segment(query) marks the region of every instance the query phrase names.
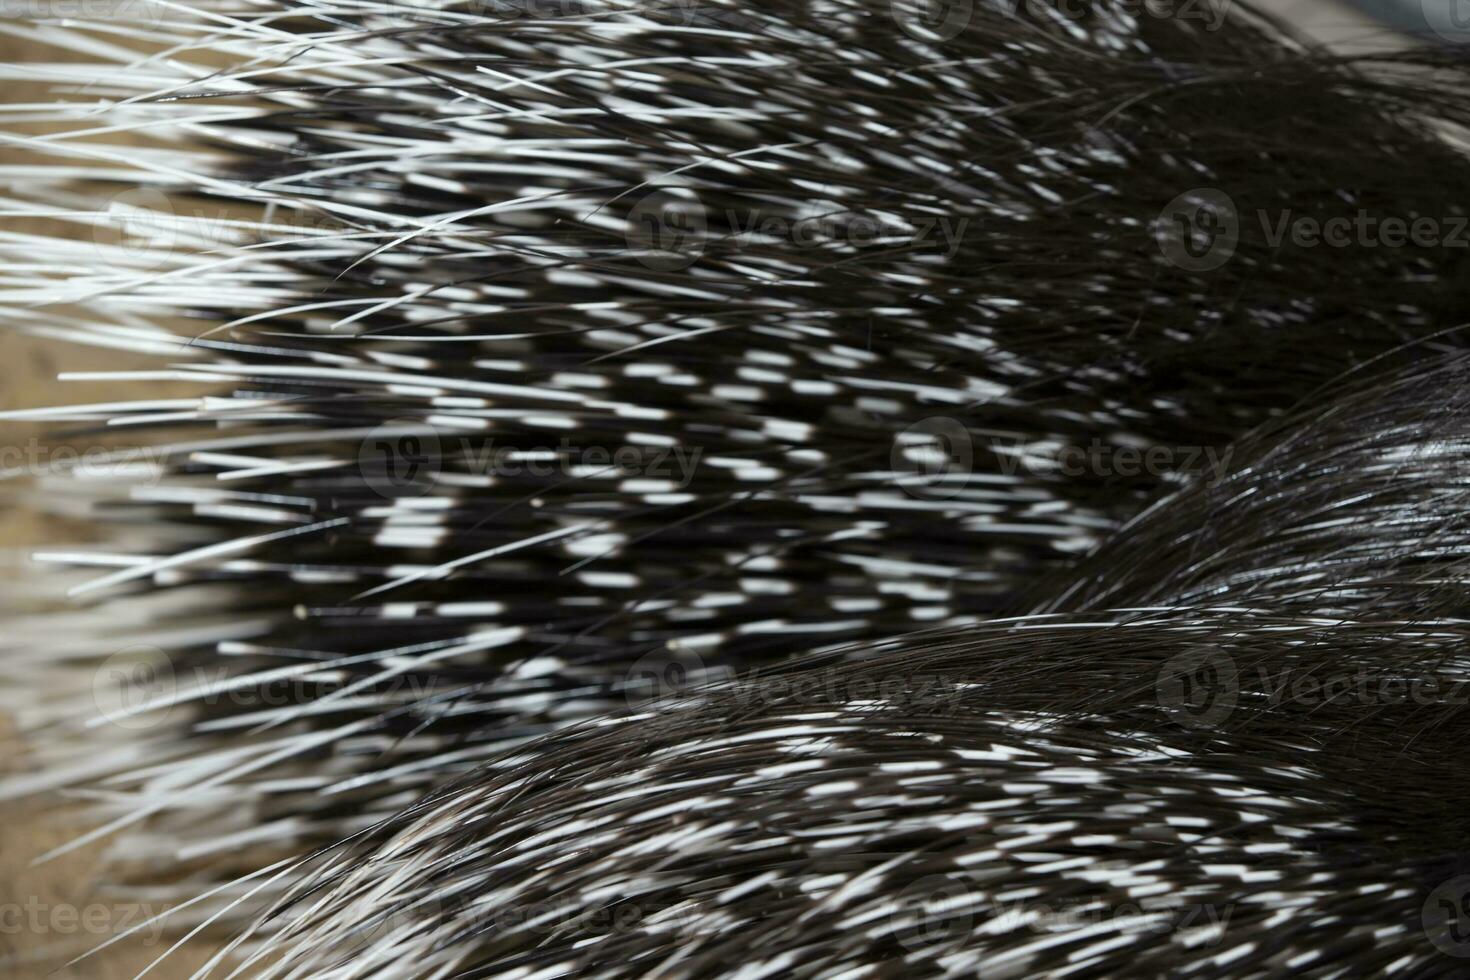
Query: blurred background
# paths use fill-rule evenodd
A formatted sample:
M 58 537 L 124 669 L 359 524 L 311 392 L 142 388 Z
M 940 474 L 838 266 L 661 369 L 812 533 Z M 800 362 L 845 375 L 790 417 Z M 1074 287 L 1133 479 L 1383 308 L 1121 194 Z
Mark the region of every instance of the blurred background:
M 0 977 L 131 979 L 169 946 L 147 930 L 71 967 L 65 963 L 141 919 L 148 905 L 146 896 L 112 894 L 98 884 L 96 866 L 104 845 L 90 847 L 32 868 L 32 858 L 75 837 L 79 827 L 30 803 L 0 802 Z M 1394 26 L 1417 36 L 1442 38 L 1459 30 L 1470 41 L 1470 0 L 1264 0 L 1263 5 L 1312 37 L 1343 50 L 1362 50 L 1409 42 L 1391 30 Z M 60 384 L 54 380 L 59 370 L 118 370 L 155 365 L 121 352 L 75 347 L 0 330 L 0 410 L 141 397 L 136 385 L 89 382 Z M 86 524 L 27 508 L 22 486 L 5 487 L 0 508 L 0 589 L 11 598 L 0 609 L 26 608 L 27 589 L 19 585 L 29 552 L 37 547 L 87 541 Z M 148 975 L 164 980 L 189 976 L 214 951 L 210 944 L 193 941 Z M 67 60 L 67 53 L 0 35 L 0 62 L 14 64 Z M 26 446 L 44 434 L 40 425 L 0 421 L 0 446 Z M 0 767 L 24 766 L 24 749 L 0 711 Z M 10 84 L 4 93 L 7 104 L 46 99 L 42 85 Z M 0 234 L 24 234 L 47 230 L 45 219 L 0 219 Z M 0 144 L 0 164 L 19 161 L 20 155 Z M 71 440 L 77 450 L 100 444 L 94 436 Z M 13 197 L 15 188 L 0 185 L 0 196 Z M 155 386 L 147 397 L 169 397 Z M 8 17 L 8 5 L 0 1 L 0 17 Z M 1232 0 L 1199 0 L 1211 4 L 1228 4 Z

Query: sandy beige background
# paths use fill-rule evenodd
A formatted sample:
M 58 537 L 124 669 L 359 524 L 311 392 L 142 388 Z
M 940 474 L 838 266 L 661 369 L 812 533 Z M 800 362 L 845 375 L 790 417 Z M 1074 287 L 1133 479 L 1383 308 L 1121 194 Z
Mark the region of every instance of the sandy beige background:
M 90 847 L 35 867 L 34 857 L 68 841 L 85 828 L 53 804 L 0 802 L 0 977 L 28 980 L 126 980 L 137 975 L 171 944 L 172 938 L 131 937 L 71 967 L 65 963 L 146 918 L 145 906 L 161 912 L 165 905 L 107 891 L 97 871 L 104 845 Z M 156 396 L 157 388 L 140 390 L 135 384 L 59 383 L 54 379 L 60 370 L 112 370 L 148 366 L 143 358 L 27 337 L 0 326 L 0 410 L 102 400 Z M 34 512 L 15 500 L 19 486 L 0 485 L 0 590 L 12 576 L 27 574 L 23 555 L 36 547 L 88 540 L 87 526 Z M 210 943 L 190 942 L 148 975 L 167 980 L 190 976 L 215 950 Z M 64 59 L 65 53 L 0 36 L 0 62 L 19 63 Z M 24 746 L 4 717 L 0 717 L 0 770 L 24 769 L 28 764 Z M 38 425 L 0 421 L 0 446 L 20 447 L 44 432 Z M 0 104 L 43 100 L 43 86 L 6 84 Z M 0 218 L 6 231 L 40 231 L 43 222 Z M 0 163 L 24 160 L 22 153 L 0 147 Z M 10 197 L 12 190 L 0 177 L 0 194 Z

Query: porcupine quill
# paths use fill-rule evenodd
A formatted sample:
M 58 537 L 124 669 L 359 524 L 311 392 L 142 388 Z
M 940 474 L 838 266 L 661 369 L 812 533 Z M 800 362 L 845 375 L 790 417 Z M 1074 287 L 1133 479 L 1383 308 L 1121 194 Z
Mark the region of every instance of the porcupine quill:
M 1261 976 L 1265 973 L 1452 975 L 1468 948 L 1426 912 L 1464 872 L 1465 799 L 1453 750 L 1466 737 L 1467 623 L 1452 599 L 1469 585 L 1457 542 L 1464 491 L 1467 359 L 1456 355 L 1397 377 L 1327 392 L 1312 407 L 1241 442 L 1236 471 L 1214 488 L 1188 488 L 1142 514 L 1072 572 L 1081 587 L 1123 580 L 1101 597 L 1138 603 L 1122 610 L 1028 616 L 929 631 L 798 659 L 718 689 L 573 727 L 499 759 L 409 808 L 324 865 L 256 928 L 291 952 L 262 975 L 305 969 L 352 977 L 408 963 L 456 976 L 824 976 L 894 970 L 921 975 Z M 1214 697 L 1198 701 L 1178 686 L 1206 666 L 1214 675 Z
M 173 714 L 128 743 L 47 729 L 48 767 L 11 788 L 107 784 L 102 827 L 133 854 L 210 859 L 227 880 L 242 841 L 296 852 L 358 832 L 529 738 L 623 703 L 644 659 L 694 664 L 693 682 L 856 641 L 880 643 L 930 625 L 962 630 L 1026 609 L 1037 577 L 1057 574 L 1191 474 L 1064 475 L 1027 462 L 1059 444 L 1227 447 L 1349 370 L 1387 371 L 1454 344 L 1466 307 L 1460 257 L 1434 247 L 1313 249 L 1272 242 L 1255 213 L 1460 215 L 1461 60 L 1453 50 L 1350 60 L 1311 51 L 1241 4 L 1217 32 L 1101 5 L 1086 16 L 980 7 L 954 37 L 902 29 L 888 3 L 590 5 L 530 18 L 509 7 L 201 3 L 125 24 L 5 23 L 7 34 L 76 51 L 104 66 L 50 66 L 59 101 L 9 109 L 10 140 L 64 165 L 10 167 L 9 214 L 58 213 L 87 231 L 125 220 L 130 243 L 4 235 L 6 319 L 15 329 L 166 358 L 134 379 L 197 381 L 209 395 L 42 409 L 28 415 L 154 435 L 132 486 L 47 483 L 56 501 L 79 498 L 119 546 L 48 557 L 102 573 L 73 589 L 85 606 L 9 639 L 87 669 L 118 648 L 157 647 L 171 684 L 144 704 Z M 1214 270 L 1179 268 L 1159 244 L 1161 210 L 1200 187 L 1225 191 L 1242 220 L 1232 258 Z M 944 440 L 969 448 L 964 468 L 929 466 Z M 646 237 L 647 216 L 674 213 L 682 235 Z M 126 151 L 103 138 L 123 130 L 143 137 Z M 632 468 L 607 462 L 625 447 L 644 453 Z M 36 135 L 61 123 L 94 139 Z M 395 453 L 415 438 L 408 481 Z M 638 468 L 663 452 L 667 470 L 652 477 Z M 203 209 L 223 204 L 247 214 L 223 220 Z

